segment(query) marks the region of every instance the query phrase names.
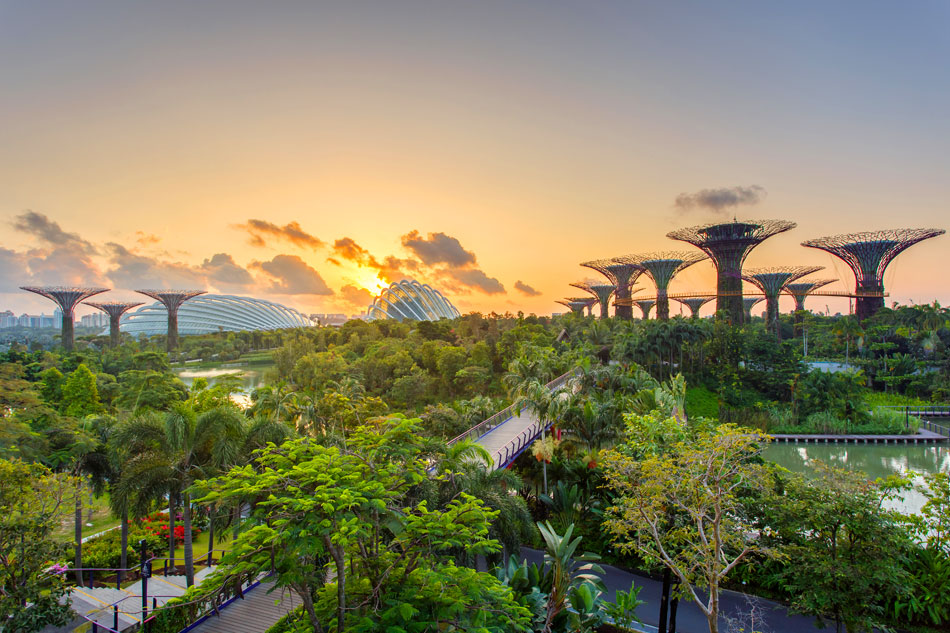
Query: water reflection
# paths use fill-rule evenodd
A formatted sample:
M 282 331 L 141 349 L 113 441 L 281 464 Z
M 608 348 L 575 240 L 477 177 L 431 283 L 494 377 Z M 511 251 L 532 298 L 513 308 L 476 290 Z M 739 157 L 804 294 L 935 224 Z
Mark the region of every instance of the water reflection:
M 773 444 L 766 449 L 764 457 L 792 471 L 808 474 L 813 471 L 813 460 L 819 460 L 827 464 L 862 472 L 872 479 L 910 472 L 929 473 L 950 471 L 950 447 L 944 444 L 920 445 L 882 444 L 813 444 L 805 445 L 793 444 Z M 888 507 L 907 513 L 918 513 L 925 500 L 917 491 L 904 492 L 903 498 L 890 503 Z
M 250 395 L 252 391 L 263 384 L 265 372 L 274 365 L 235 366 L 222 365 L 216 367 L 196 369 L 179 369 L 175 370 L 176 375 L 190 388 L 196 378 L 207 378 L 210 387 L 216 380 L 226 376 L 238 376 L 241 380 L 241 392 L 232 394 L 231 399 L 240 406 L 245 407 L 250 406 L 251 402 Z

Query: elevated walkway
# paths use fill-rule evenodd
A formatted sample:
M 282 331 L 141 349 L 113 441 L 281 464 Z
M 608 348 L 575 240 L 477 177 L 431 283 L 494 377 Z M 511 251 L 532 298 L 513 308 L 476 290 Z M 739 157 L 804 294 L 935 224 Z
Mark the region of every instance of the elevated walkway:
M 492 458 L 492 470 L 507 468 L 523 451 L 542 435 L 543 431 L 553 425 L 553 421 L 546 421 L 543 425 L 534 414 L 527 409 L 518 412 L 516 405 L 512 405 L 449 441 L 450 445 L 462 440 L 473 441 L 486 449 Z M 548 383 L 545 386 L 552 391 L 559 389 L 574 373 L 573 369 Z

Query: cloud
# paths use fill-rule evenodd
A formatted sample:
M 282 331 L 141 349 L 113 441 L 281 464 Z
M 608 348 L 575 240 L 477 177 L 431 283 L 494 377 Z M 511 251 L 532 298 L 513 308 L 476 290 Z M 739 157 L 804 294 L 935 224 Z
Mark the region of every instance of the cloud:
M 333 245 L 333 252 L 341 258 L 350 261 L 360 264 L 375 263 L 375 259 L 368 251 L 353 240 L 352 238 L 345 237 L 335 241 Z
M 265 291 L 277 294 L 297 294 L 330 295 L 334 294 L 317 271 L 297 256 L 281 254 L 266 262 L 251 262 L 250 267 L 263 271 L 271 280 L 271 284 Z
M 542 294 L 541 292 L 535 289 L 531 286 L 519 280 L 514 283 L 514 288 L 526 296 L 538 296 Z
M 230 254 L 219 253 L 214 255 L 209 259 L 205 259 L 199 269 L 207 275 L 208 279 L 218 287 L 245 288 L 254 285 L 254 279 L 248 271 L 235 262 Z
M 256 219 L 250 219 L 244 224 L 235 227 L 247 231 L 250 236 L 249 241 L 252 245 L 262 247 L 266 245 L 265 235 L 289 242 L 301 248 L 318 248 L 324 246 L 324 242 L 306 231 L 296 222 L 290 222 L 282 227 L 268 221 Z
M 109 268 L 105 274 L 116 287 L 129 289 L 154 287 L 161 288 L 206 289 L 207 277 L 205 272 L 183 263 L 163 261 L 131 251 L 124 246 L 110 241 L 106 246 L 109 253 Z
M 140 246 L 145 247 L 151 246 L 157 244 L 161 241 L 161 238 L 153 234 L 149 234 L 142 231 L 136 231 L 136 236 L 135 240 Z
M 13 224 L 15 230 L 31 235 L 48 245 L 54 247 L 67 247 L 74 248 L 87 253 L 95 253 L 95 249 L 92 244 L 82 238 L 76 233 L 70 233 L 63 230 L 57 222 L 49 219 L 46 215 L 28 210 L 15 217 Z
M 402 245 L 408 249 L 414 254 L 425 264 L 429 266 L 440 264 L 445 264 L 458 267 L 463 267 L 476 264 L 476 258 L 474 253 L 465 250 L 461 245 L 459 240 L 444 233 L 429 233 L 427 238 L 423 238 L 418 231 L 415 230 L 406 235 L 402 236 Z
M 450 269 L 445 271 L 445 275 L 458 284 L 455 288 L 456 292 L 461 290 L 458 286 L 468 289 L 475 289 L 488 294 L 499 294 L 505 292 L 505 288 L 498 279 L 489 277 L 482 270 L 474 268 L 468 269 Z
M 340 293 L 343 300 L 353 305 L 365 308 L 372 303 L 374 296 L 370 291 L 364 288 L 359 288 L 353 285 L 349 284 L 344 286 L 340 289 Z
M 675 208 L 682 212 L 687 212 L 696 208 L 707 209 L 717 213 L 723 213 L 729 208 L 744 205 L 754 205 L 760 202 L 768 192 L 758 184 L 746 187 L 740 186 L 701 190 L 692 194 L 682 193 L 677 196 L 674 203 Z

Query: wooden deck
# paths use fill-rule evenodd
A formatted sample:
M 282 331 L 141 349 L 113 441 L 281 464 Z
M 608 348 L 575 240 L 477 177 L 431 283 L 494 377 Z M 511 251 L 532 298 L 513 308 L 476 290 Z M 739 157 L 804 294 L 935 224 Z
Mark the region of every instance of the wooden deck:
M 771 434 L 773 441 L 780 443 L 830 443 L 871 444 L 912 444 L 944 442 L 948 441 L 948 437 L 925 429 L 920 429 L 917 434 L 911 435 L 855 435 L 851 434 L 843 435 L 803 434 Z
M 266 582 L 245 593 L 244 600 L 239 598 L 220 610 L 220 616 L 212 616 L 190 630 L 196 633 L 263 633 L 287 613 L 301 604 L 299 598 L 289 591 L 277 591 L 267 593 L 272 586 L 272 582 Z

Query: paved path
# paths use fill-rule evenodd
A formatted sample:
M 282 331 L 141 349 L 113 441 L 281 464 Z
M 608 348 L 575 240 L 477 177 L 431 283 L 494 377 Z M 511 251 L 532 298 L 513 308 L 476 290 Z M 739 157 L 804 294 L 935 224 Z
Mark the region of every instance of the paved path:
M 508 465 L 515 454 L 526 445 L 530 445 L 540 433 L 540 426 L 536 417 L 526 409 L 519 415 L 515 416 L 504 422 L 476 440 L 476 443 L 485 448 L 493 458 L 494 469 L 502 468 Z
M 245 598 L 236 600 L 220 610 L 220 616 L 212 616 L 191 630 L 196 633 L 263 633 L 287 613 L 301 604 L 297 596 L 287 591 L 282 593 L 278 590 L 268 593 L 272 586 L 271 582 L 266 582 L 245 593 Z
M 829 629 L 817 629 L 813 617 L 789 614 L 784 606 L 769 600 L 731 591 L 722 591 L 721 596 L 721 607 L 723 616 L 720 621 L 720 633 L 737 633 L 741 631 L 760 631 L 764 633 L 808 633 L 822 631 L 826 633 Z M 605 571 L 604 582 L 608 590 L 608 599 L 613 601 L 618 590 L 629 591 L 632 582 L 642 587 L 639 598 L 647 602 L 638 609 L 637 615 L 649 626 L 649 630 L 654 631 L 658 621 L 660 599 L 662 594 L 662 583 L 609 565 L 601 565 Z M 708 624 L 705 616 L 694 602 L 680 601 L 677 614 L 677 633 L 708 633 Z M 543 552 L 522 547 L 522 556 L 530 562 L 541 564 L 543 560 Z M 754 605 L 759 614 L 753 630 L 748 619 L 748 614 Z M 727 623 L 727 618 L 732 619 L 734 624 Z

